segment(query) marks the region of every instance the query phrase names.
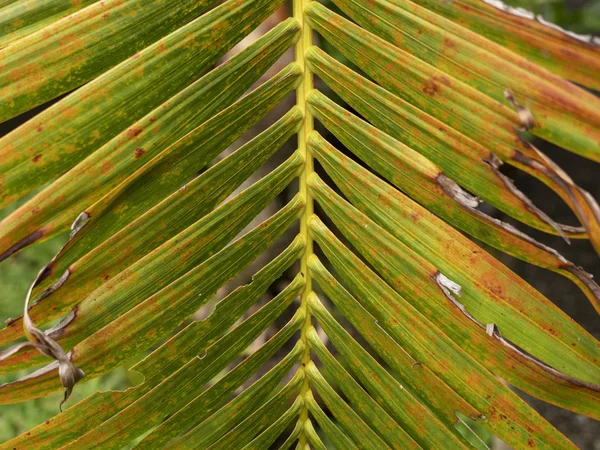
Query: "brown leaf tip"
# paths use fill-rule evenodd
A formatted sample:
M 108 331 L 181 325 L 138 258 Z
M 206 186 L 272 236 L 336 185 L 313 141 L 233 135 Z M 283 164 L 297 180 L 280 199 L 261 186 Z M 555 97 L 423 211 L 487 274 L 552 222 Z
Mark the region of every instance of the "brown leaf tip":
M 62 413 L 62 406 L 70 396 L 72 392 L 74 385 L 83 378 L 85 374 L 82 370 L 78 368 L 68 359 L 59 360 L 59 374 L 61 381 L 62 385 L 66 388 L 65 391 L 64 396 L 59 405 L 59 408 Z

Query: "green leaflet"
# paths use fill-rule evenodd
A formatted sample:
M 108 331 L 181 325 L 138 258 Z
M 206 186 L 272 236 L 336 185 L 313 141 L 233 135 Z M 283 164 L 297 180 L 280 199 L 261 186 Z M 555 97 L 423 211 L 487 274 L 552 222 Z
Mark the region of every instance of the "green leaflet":
M 600 346 L 593 337 L 524 281 L 506 271 L 497 263 L 494 269 L 484 268 L 478 273 L 477 284 L 463 273 L 451 272 L 457 281 L 464 283 L 455 289 L 456 300 L 482 324 L 496 324 L 503 335 L 532 355 L 560 371 L 587 382 L 597 384 L 600 370 L 596 363 Z M 343 200 L 315 176 L 312 180 L 312 192 L 333 221 L 352 244 L 399 293 L 415 300 L 427 292 L 426 300 L 419 301 L 423 308 L 435 308 L 427 316 L 436 318 L 436 323 L 443 323 L 444 310 L 456 308 L 455 304 L 434 280 L 441 269 L 412 251 L 400 241 L 359 211 Z M 540 318 L 537 309 L 545 308 L 543 320 L 533 322 L 532 317 Z M 514 284 L 504 282 L 508 277 Z
M 259 167 L 287 140 L 297 127 L 301 117 L 297 109 L 293 109 L 275 124 L 260 135 L 186 185 L 186 189 L 177 191 L 122 229 L 68 268 L 69 276 L 61 279 L 60 287 L 54 290 L 50 288 L 39 302 L 30 308 L 29 314 L 37 324 L 41 325 L 64 314 L 79 301 L 85 298 L 97 288 L 143 257 L 205 215 L 224 199 Z M 21 320 L 15 320 L 0 332 L 1 341 L 7 342 L 21 336 Z M 39 292 L 50 283 L 45 280 L 36 291 Z M 115 245 L 120 249 L 115 251 Z
M 437 165 L 452 179 L 509 215 L 533 227 L 555 234 L 558 226 L 544 213 L 537 208 L 503 175 L 498 170 L 499 160 L 485 147 L 411 105 L 353 71 L 314 46 L 307 53 L 307 60 L 311 68 L 343 99 L 380 130 L 425 156 Z M 572 200 L 570 192 L 577 187 L 555 182 L 546 172 L 534 171 L 532 174 L 561 195 L 584 224 L 587 216 L 597 224 L 593 210 L 595 202 Z M 319 95 L 312 95 L 312 101 L 322 109 L 335 104 Z M 513 149 L 497 156 L 512 163 Z M 550 166 L 543 159 L 533 156 L 534 161 L 545 168 Z M 526 152 L 530 158 L 532 152 Z
M 267 405 L 274 409 L 264 408 L 267 413 L 275 413 L 272 418 L 279 417 L 285 410 L 287 401 L 298 388 L 303 380 L 303 372 L 297 372 L 292 379 L 276 394 L 265 402 L 269 395 L 277 386 L 285 373 L 282 369 L 291 367 L 280 364 L 270 371 L 260 380 L 217 412 L 166 448 L 173 449 L 184 449 L 193 446 L 201 448 L 232 448 L 225 445 L 231 437 L 231 433 L 226 435 L 228 430 L 235 431 L 235 426 L 239 424 L 238 431 L 250 433 L 254 430 L 258 431 L 258 422 L 265 416 L 261 407 Z
M 126 130 L 121 132 L 2 221 L 0 229 L 0 253 L 4 258 L 39 239 L 45 239 L 67 229 L 79 213 L 109 192 L 130 175 L 169 146 L 233 103 L 266 71 L 297 38 L 299 26 L 292 18 L 281 24 L 228 61 L 190 85 L 147 114 Z
M 205 356 L 201 358 L 194 358 L 171 376 L 123 410 L 84 435 L 66 447 L 79 449 L 96 448 L 99 444 L 106 448 L 120 448 L 129 441 L 161 422 L 187 404 L 200 394 L 205 384 L 227 366 L 241 351 L 249 346 L 265 329 L 268 325 L 284 311 L 302 290 L 304 285 L 300 275 L 297 280 L 291 284 L 272 301 L 208 349 Z M 290 353 L 291 357 L 282 361 L 282 366 L 289 368 L 300 352 L 297 350 Z M 298 322 L 292 320 L 291 328 L 297 328 Z
M 168 335 L 173 329 L 209 300 L 222 285 L 237 275 L 253 260 L 267 248 L 299 217 L 304 206 L 304 199 L 298 195 L 276 214 L 258 227 L 249 232 L 189 272 L 186 277 L 180 278 L 116 320 L 78 344 L 73 349 L 73 360 L 82 367 L 88 377 L 94 377 L 106 372 Z M 55 365 L 50 365 L 37 372 L 34 376 L 0 386 L 0 404 L 19 401 L 40 396 L 61 389 L 55 373 Z M 115 340 L 113 336 L 120 336 L 121 340 Z
M 293 404 L 281 417 L 277 418 L 274 414 L 272 415 L 274 422 L 267 429 L 245 446 L 244 445 L 243 450 L 262 450 L 271 446 L 274 442 L 297 417 L 298 412 L 301 408 L 301 400 L 299 396 Z M 239 435 L 242 433 L 237 433 L 233 430 L 235 441 L 236 445 L 243 442 Z M 268 404 L 264 406 L 267 408 Z
M 393 449 L 396 443 L 405 442 L 408 447 L 439 448 L 446 446 L 459 449 L 466 447 L 458 437 L 453 426 L 449 430 L 434 416 L 410 393 L 386 371 L 324 310 L 317 297 L 312 297 L 310 303 L 312 310 L 319 309 L 320 323 L 346 363 L 350 366 L 350 370 L 359 380 L 372 397 L 387 413 L 370 414 L 371 419 L 388 413 L 399 424 L 395 426 L 404 430 L 409 434 L 402 439 L 390 437 L 387 442 Z M 346 396 L 351 397 L 346 391 L 356 384 L 355 389 L 359 389 L 358 385 L 344 368 L 334 358 L 314 333 L 308 336 L 312 348 L 323 364 L 325 373 L 332 370 L 340 389 L 346 392 Z M 311 261 L 311 267 L 319 266 L 316 261 Z M 364 410 L 357 405 L 353 408 L 358 411 Z M 392 426 L 388 429 L 396 431 Z M 363 419 L 368 420 L 367 414 Z
M 315 216 L 310 223 L 310 228 L 317 242 L 345 282 L 352 285 L 352 291 L 360 295 L 360 301 L 378 305 L 369 311 L 376 314 L 376 323 L 407 351 L 415 361 L 429 368 L 459 396 L 461 403 L 465 400 L 472 405 L 466 409 L 454 407 L 448 411 L 449 404 L 447 399 L 443 408 L 453 416 L 457 410 L 479 422 L 509 445 L 514 445 L 531 440 L 541 448 L 571 448 L 572 444 L 534 411 L 522 400 L 476 361 L 473 356 L 462 351 L 459 345 L 451 341 L 437 325 L 418 313 L 407 320 L 403 318 L 404 312 L 409 313 L 407 305 L 397 293 L 349 251 Z M 352 265 L 348 265 L 347 259 L 352 258 Z M 355 273 L 348 270 L 352 266 Z M 335 245 L 336 252 L 331 252 Z
M 96 0 L 87 0 L 67 2 L 59 0 L 24 0 L 18 1 L 10 0 L 0 1 L 0 48 L 6 46 L 7 44 L 48 26 L 62 18 L 75 12 L 89 5 L 93 4 Z
M 310 411 L 318 422 L 325 434 L 336 447 L 334 448 L 354 450 L 358 448 L 347 435 L 340 430 L 329 418 L 322 410 L 311 394 L 307 398 L 307 403 Z M 310 443 L 319 450 L 327 448 L 322 442 L 313 427 L 311 422 L 307 421 L 305 424 L 306 430 Z
M 397 47 L 439 69 L 447 74 L 468 84 L 484 94 L 500 103 L 506 102 L 504 91 L 509 88 L 523 102 L 527 101 L 535 120 L 535 126 L 530 132 L 567 149 L 572 150 L 591 159 L 600 160 L 600 101 L 592 94 L 476 34 L 454 24 L 406 0 L 396 0 L 397 6 L 383 0 L 374 0 L 368 7 L 362 2 L 354 0 L 335 0 L 337 5 L 364 28 Z
M 69 348 L 86 337 L 91 335 L 187 273 L 221 249 L 245 228 L 297 175 L 303 161 L 300 154 L 296 153 L 274 171 L 235 197 L 184 230 L 133 264 L 123 269 L 119 274 L 82 298 L 74 309 L 65 319 L 48 334 Z M 20 367 L 19 361 L 26 361 L 27 367 L 44 360 L 44 355 L 39 354 L 34 356 L 37 350 L 18 353 L 11 358 L 5 360 L 5 371 L 14 361 L 16 367 Z
M 205 353 L 207 348 L 220 338 L 248 307 L 260 299 L 266 290 L 300 255 L 304 247 L 302 239 L 299 235 L 290 246 L 257 273 L 250 284 L 238 288 L 217 304 L 214 311 L 206 320 L 193 322 L 130 369 L 146 375 L 144 383 L 123 393 L 118 392 L 96 393 L 51 420 L 8 442 L 9 446 L 28 448 L 52 448 L 75 439 L 112 416 L 111 410 L 104 404 L 120 410 L 176 371 L 194 357 Z M 298 323 L 292 322 L 257 353 L 255 359 L 266 353 L 297 328 Z M 210 357 L 219 356 L 219 352 L 210 352 Z M 297 315 L 296 322 L 302 320 L 302 315 Z
M 253 124 L 268 112 L 298 84 L 300 72 L 297 65 L 292 64 L 285 68 L 258 88 L 179 140 L 133 174 L 99 201 L 85 211 L 89 220 L 61 251 L 53 263 L 48 267 L 47 276 L 54 275 L 57 279 L 70 265 L 147 211 L 171 193 L 185 186 L 203 167 L 240 136 Z
M 279 448 L 279 450 L 288 450 L 297 441 L 299 436 L 303 431 L 305 429 L 301 428 L 301 427 L 299 422 L 297 422 L 295 427 L 286 440 Z
M 187 86 L 244 36 L 253 29 L 281 3 L 270 0 L 230 0 L 200 18 L 183 27 L 132 57 L 43 112 L 0 140 L 0 179 L 3 187 L 0 206 L 7 204 L 71 168 L 100 146 Z M 130 129 L 130 137 L 135 137 L 139 129 Z M 102 108 L 96 107 L 101 102 Z
M 21 449 L 35 448 L 42 450 L 52 450 L 78 438 L 88 430 L 114 415 L 116 411 L 125 407 L 139 396 L 139 386 L 123 392 L 119 391 L 95 392 L 80 402 L 32 429 L 4 443 L 0 448 Z
M 393 184 L 418 202 L 456 227 L 503 251 L 526 261 L 557 272 L 575 282 L 583 291 L 596 309 L 600 311 L 600 290 L 590 275 L 565 259 L 552 249 L 537 242 L 515 228 L 485 215 L 476 209 L 477 202 L 450 179 L 445 176 L 434 164 L 410 148 L 405 146 L 379 130 L 353 115 L 319 93 L 313 92 L 309 97 L 309 104 L 313 113 L 335 136 L 357 156 Z M 309 146 L 321 154 L 338 154 L 320 135 L 313 133 L 309 139 Z
M 281 430 L 295 417 L 301 408 L 302 402 L 301 398 L 297 398 L 289 409 L 286 409 L 300 383 L 301 377 L 300 375 L 298 382 L 294 379 L 283 389 L 268 402 L 252 414 L 250 410 L 245 414 L 251 414 L 249 417 L 212 445 L 207 449 L 214 450 L 219 450 L 225 448 L 232 448 L 237 445 L 244 445 L 243 449 L 250 448 L 257 448 L 261 449 L 268 448 L 268 444 L 264 447 L 260 446 L 263 440 L 271 441 L 278 436 L 273 436 L 274 431 Z M 253 439 L 259 432 L 261 434 L 255 439 Z
M 299 315 L 287 325 L 257 351 L 242 362 L 221 379 L 158 426 L 135 447 L 142 448 L 157 448 L 165 445 L 188 429 L 203 421 L 211 414 L 216 411 L 226 398 L 247 381 L 247 379 L 272 357 L 275 352 L 297 331 L 303 318 Z M 286 356 L 282 362 L 283 368 L 278 372 L 283 373 L 289 371 L 292 363 L 297 361 L 303 349 L 302 344 L 298 343 L 294 350 Z M 259 381 L 260 385 L 264 385 L 264 381 Z
M 386 449 L 390 448 L 360 417 L 357 413 L 353 411 L 335 391 L 320 374 L 312 360 L 305 368 L 307 375 L 309 378 L 311 385 L 321 397 L 337 421 L 344 430 L 357 444 L 361 448 Z
M 434 0 L 422 0 L 419 4 L 501 45 L 550 70 L 560 76 L 596 90 L 600 90 L 600 80 L 598 76 L 600 69 L 600 49 L 593 45 L 585 45 L 584 39 L 574 39 L 566 33 L 541 24 L 531 16 L 527 18 L 519 17 L 499 11 L 493 6 L 477 0 L 463 0 L 445 3 Z M 397 1 L 396 4 L 413 6 L 413 2 Z
M 31 29 L 36 27 L 35 20 L 50 14 L 64 14 L 66 8 L 75 9 L 72 2 L 57 2 L 53 5 L 48 5 L 48 0 L 36 0 L 27 5 L 22 1 L 2 9 L 2 17 L 9 21 L 13 15 L 21 16 L 12 20 L 26 25 L 29 21 L 33 22 L 30 27 L 15 31 L 17 36 L 5 35 L 0 41 L 1 46 L 21 34 L 30 34 L 26 38 L 14 41 L 11 45 L 0 50 L 4 68 L 0 80 L 0 96 L 8 100 L 0 108 L 0 121 L 4 121 L 73 89 L 97 77 L 119 63 L 190 22 L 216 3 L 211 0 L 196 2 L 185 0 L 180 3 L 182 8 L 173 8 L 175 2 L 151 0 L 146 3 L 150 8 L 141 8 L 141 0 L 106 0 L 102 3 L 98 2 L 62 20 L 56 20 L 53 15 L 47 18 L 51 23 L 43 30 L 31 35 Z M 170 17 L 165 21 L 167 11 Z
M 377 432 L 390 448 L 421 448 L 391 416 L 374 400 L 365 391 L 335 359 L 327 350 L 317 335 L 316 331 L 313 327 L 307 335 L 311 347 L 323 365 L 321 370 L 326 374 L 330 374 L 336 385 L 343 392 L 353 408 L 371 429 Z

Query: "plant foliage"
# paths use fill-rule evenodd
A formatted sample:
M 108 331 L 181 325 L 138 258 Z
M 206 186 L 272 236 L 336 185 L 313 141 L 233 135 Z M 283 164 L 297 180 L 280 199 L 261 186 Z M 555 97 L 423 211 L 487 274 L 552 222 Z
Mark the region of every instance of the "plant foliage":
M 600 288 L 584 270 L 513 226 L 487 215 L 479 206 L 484 201 L 526 226 L 567 239 L 587 239 L 600 252 L 600 207 L 568 175 L 529 142 L 533 135 L 600 163 L 600 100 L 583 87 L 600 90 L 600 50 L 594 39 L 570 35 L 510 9 L 478 0 L 335 0 L 331 3 L 296 0 L 288 17 L 283 0 L 126 0 L 80 1 L 0 0 L 0 121 L 7 121 L 45 104 L 51 105 L 0 139 L 0 208 L 30 194 L 31 198 L 0 222 L 0 260 L 71 228 L 70 240 L 38 275 L 25 301 L 24 317 L 10 319 L 0 333 L 2 375 L 33 368 L 32 374 L 0 386 L 0 404 L 23 402 L 65 389 L 65 400 L 77 386 L 138 358 L 132 370 L 142 373 L 145 381 L 125 391 L 96 392 L 40 425 L 4 444 L 3 448 L 229 448 L 458 449 L 472 445 L 456 426 L 465 416 L 515 448 L 574 449 L 573 444 L 528 406 L 509 386 L 561 407 L 600 420 L 600 343 L 573 320 L 474 241 L 571 279 L 600 313 Z M 546 183 L 572 210 L 581 226 L 560 225 L 535 205 L 500 171 L 506 163 Z M 230 57 L 223 56 L 267 20 L 274 26 Z M 222 297 L 223 287 L 251 271 L 253 278 Z M 262 131 L 238 146 L 233 145 L 256 126 Z M 294 61 L 282 63 L 293 47 Z M 295 106 L 285 102 L 295 91 Z

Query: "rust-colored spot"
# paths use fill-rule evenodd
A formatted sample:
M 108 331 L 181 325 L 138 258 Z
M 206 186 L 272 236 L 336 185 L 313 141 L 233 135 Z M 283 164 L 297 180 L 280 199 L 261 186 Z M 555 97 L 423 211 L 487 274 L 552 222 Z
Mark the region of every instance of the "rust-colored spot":
M 532 438 L 529 438 L 527 441 L 527 445 L 530 447 L 534 447 L 535 445 L 535 444 Z
M 136 158 L 140 158 L 143 154 L 144 156 L 145 150 L 143 148 L 139 147 L 137 148 L 136 148 L 134 152 L 134 157 Z
M 436 82 L 434 78 L 430 78 L 423 88 L 423 92 L 432 97 L 439 93 L 440 91 L 439 85 Z
M 156 118 L 158 117 L 154 116 L 150 118 L 150 122 L 152 123 L 156 121 L 158 119 Z
M 35 163 L 36 163 L 41 159 L 42 155 L 40 154 L 37 155 L 32 158 L 32 162 Z
M 132 128 L 127 131 L 127 136 L 130 140 L 131 139 L 139 135 L 143 130 L 140 128 Z
M 443 43 L 446 47 L 452 48 L 456 48 L 456 44 L 453 40 L 446 38 L 444 38 Z
M 43 131 L 43 127 L 41 125 L 39 126 L 38 126 L 36 131 L 38 132 L 42 132 Z
M 135 54 L 130 58 L 133 59 L 134 59 L 134 60 L 139 58 L 141 56 L 139 55 L 141 54 L 137 53 Z
M 114 168 L 114 164 L 110 161 L 104 161 L 101 167 L 101 173 L 105 174 L 110 172 Z
M 31 214 L 34 215 L 38 214 L 40 211 L 40 207 L 35 207 L 31 210 Z

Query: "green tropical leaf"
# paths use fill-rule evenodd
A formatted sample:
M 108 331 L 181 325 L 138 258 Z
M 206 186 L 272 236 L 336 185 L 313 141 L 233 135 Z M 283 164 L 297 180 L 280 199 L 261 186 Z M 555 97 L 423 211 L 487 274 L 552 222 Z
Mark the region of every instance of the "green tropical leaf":
M 0 138 L 0 207 L 19 203 L 0 223 L 0 261 L 72 227 L 68 241 L 32 282 L 22 317 L 10 318 L 0 333 L 0 373 L 9 380 L 0 386 L 0 405 L 28 401 L 64 390 L 65 400 L 84 383 L 126 364 L 144 380 L 123 391 L 98 391 L 0 446 L 7 449 L 53 448 L 355 449 L 470 448 L 473 437 L 457 425 L 466 417 L 514 448 L 575 449 L 574 445 L 523 400 L 512 387 L 564 409 L 600 420 L 600 341 L 499 260 L 495 250 L 571 279 L 600 313 L 600 288 L 585 270 L 527 234 L 527 226 L 544 235 L 589 241 L 600 253 L 600 209 L 594 199 L 529 141 L 534 135 L 597 163 L 600 159 L 600 101 L 589 89 L 600 88 L 600 48 L 595 44 L 480 1 L 338 0 L 294 0 L 291 12 L 280 0 L 177 1 L 140 0 L 68 1 L 0 0 L 0 121 L 13 128 Z M 500 169 L 505 163 L 548 185 L 580 221 L 577 226 L 561 224 L 528 199 Z M 504 223 L 480 208 L 484 201 L 519 224 Z M 23 113 L 39 112 L 17 127 Z

